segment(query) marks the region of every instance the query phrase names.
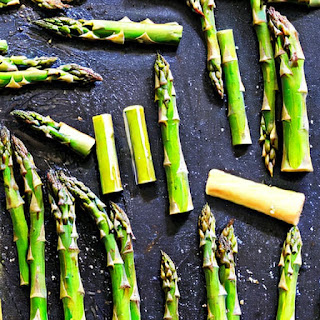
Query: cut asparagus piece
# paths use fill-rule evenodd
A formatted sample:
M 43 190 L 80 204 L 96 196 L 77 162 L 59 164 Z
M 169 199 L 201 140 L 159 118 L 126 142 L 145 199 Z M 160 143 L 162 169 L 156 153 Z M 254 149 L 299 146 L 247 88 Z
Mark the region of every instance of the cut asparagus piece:
M 275 38 L 276 45 L 275 48 L 275 53 L 280 65 L 280 74 L 282 86 L 283 104 L 282 113 L 283 135 L 283 155 L 281 167 L 281 171 L 290 172 L 313 171 L 313 168 L 310 155 L 309 134 L 309 126 L 307 114 L 306 97 L 308 92 L 304 70 L 304 62 L 305 58 L 299 40 L 297 31 L 291 23 L 283 16 L 273 8 L 269 8 L 270 28 Z
M 0 72 L 17 71 L 22 69 L 26 69 L 32 67 L 39 69 L 48 68 L 50 67 L 56 62 L 57 58 L 55 57 L 44 57 L 28 58 L 24 56 L 16 56 L 6 57 L 0 56 Z
M 17 248 L 20 276 L 20 285 L 29 285 L 29 268 L 27 260 L 28 248 L 28 226 L 25 218 L 24 209 L 24 202 L 20 194 L 19 189 L 14 177 L 13 167 L 12 152 L 9 130 L 5 126 L 0 127 L 0 169 L 3 175 L 3 180 L 6 197 L 6 208 L 9 212 L 12 220 L 13 228 L 13 240 L 16 244 Z
M 119 168 L 117 155 L 116 151 L 112 118 L 111 114 L 103 114 L 101 115 L 97 115 L 92 118 L 94 127 L 96 143 L 96 150 L 99 168 L 101 186 L 103 194 L 107 194 L 115 192 L 118 192 L 123 190 L 121 181 Z
M 59 0 L 31 0 L 35 3 L 41 8 L 52 10 L 63 9 L 72 7 L 70 5 L 66 4 Z
M 216 256 L 217 247 L 216 242 L 215 223 L 215 219 L 207 203 L 202 210 L 201 214 L 199 217 L 198 223 L 200 239 L 200 248 L 202 248 L 203 256 L 203 269 L 205 274 L 207 297 L 207 320 L 227 320 L 226 309 L 226 302 L 225 302 L 227 293 L 220 281 L 219 276 L 219 267 L 217 263 Z
M 271 42 L 271 35 L 268 28 L 266 12 L 266 6 L 262 0 L 251 0 L 253 23 L 257 36 L 259 44 L 260 59 L 261 67 L 263 74 L 264 89 L 263 100 L 261 111 L 260 134 L 260 138 L 259 140 L 262 145 L 262 156 L 265 161 L 265 166 L 273 177 L 273 170 L 276 159 L 276 152 L 278 148 L 278 139 L 276 127 L 275 116 L 276 93 L 278 89 L 277 77 L 273 49 Z
M 30 320 L 48 320 L 47 309 L 47 294 L 45 276 L 45 240 L 44 213 L 44 206 L 42 190 L 42 182 L 39 176 L 32 156 L 28 151 L 22 141 L 12 135 L 12 144 L 13 142 L 15 156 L 20 168 L 20 173 L 24 180 L 24 184 L 25 188 L 24 192 L 28 200 L 29 213 L 30 219 L 30 232 L 29 234 L 30 242 L 28 254 L 28 260 L 30 267 Z
M 281 255 L 279 264 L 280 270 L 279 295 L 279 299 L 277 315 L 277 320 L 295 319 L 295 306 L 296 290 L 297 280 L 300 268 L 302 264 L 301 250 L 302 246 L 302 242 L 300 234 L 298 227 L 294 226 L 290 230 L 284 243 Z
M 219 31 L 217 34 L 221 52 L 223 71 L 225 78 L 225 83 L 228 99 L 228 115 L 232 138 L 232 143 L 234 146 L 239 145 L 246 145 L 252 143 L 247 119 L 245 110 L 245 106 L 243 94 L 245 90 L 241 80 L 237 57 L 232 29 Z
M 178 287 L 178 277 L 175 265 L 169 256 L 165 252 L 161 251 L 162 258 L 161 261 L 161 278 L 163 282 L 162 287 L 165 294 L 165 309 L 163 319 L 166 320 L 179 320 L 178 306 L 180 295 Z
M 299 4 L 306 5 L 310 7 L 320 7 L 320 1 L 318 0 L 269 0 L 266 2 L 271 3 L 288 3 Z
M 145 44 L 159 44 L 178 45 L 182 36 L 183 27 L 177 23 L 173 22 L 162 24 L 155 24 L 149 19 L 139 22 L 133 22 L 127 16 L 118 21 L 102 20 L 77 20 L 66 17 L 54 17 L 35 21 L 34 23 L 41 27 L 51 31 L 59 35 L 71 38 L 72 37 L 77 37 L 88 40 L 101 40 L 113 42 L 119 44 L 123 44 L 127 41 L 134 41 Z
M 188 171 L 182 151 L 179 134 L 179 126 L 180 120 L 176 103 L 176 93 L 173 84 L 173 77 L 168 63 L 159 53 L 154 66 L 155 70 L 155 101 L 157 101 L 159 110 L 159 122 L 161 126 L 162 138 L 164 149 L 164 162 L 163 164 L 166 172 L 169 201 L 169 210 L 170 214 L 175 214 L 183 212 L 187 212 L 193 210 L 193 205 L 189 186 L 188 175 Z
M 11 112 L 12 115 L 28 124 L 32 129 L 43 132 L 48 138 L 55 140 L 61 143 L 70 147 L 74 151 L 81 156 L 86 157 L 90 152 L 95 143 L 95 139 L 88 135 L 83 133 L 68 125 L 62 122 L 59 123 L 54 121 L 50 116 L 44 116 L 40 114 L 32 111 L 15 110 Z
M 21 3 L 20 2 L 19 0 L 0 0 L 0 9 L 5 8 L 9 6 L 17 5 Z
M 6 40 L 0 40 L 0 54 L 6 54 L 8 50 L 8 44 Z
M 123 114 L 125 125 L 127 138 L 130 150 L 132 160 L 132 164 L 135 176 L 136 184 L 142 184 L 156 181 L 155 173 L 152 158 L 150 147 L 149 140 L 145 118 L 144 109 L 142 106 L 137 105 L 133 106 L 129 106 L 123 110 Z

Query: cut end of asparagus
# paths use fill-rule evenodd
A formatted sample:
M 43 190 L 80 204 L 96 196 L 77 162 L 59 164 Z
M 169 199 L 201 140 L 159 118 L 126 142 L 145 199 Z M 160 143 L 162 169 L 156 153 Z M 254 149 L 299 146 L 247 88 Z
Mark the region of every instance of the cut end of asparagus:
M 6 40 L 0 40 L 0 54 L 6 54 L 8 50 L 8 44 Z

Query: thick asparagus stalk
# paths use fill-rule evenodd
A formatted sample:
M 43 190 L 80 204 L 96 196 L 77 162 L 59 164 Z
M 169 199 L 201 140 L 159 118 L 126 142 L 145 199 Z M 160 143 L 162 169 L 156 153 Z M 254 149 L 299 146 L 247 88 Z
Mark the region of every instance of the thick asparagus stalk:
M 163 282 L 162 287 L 164 291 L 165 295 L 165 309 L 163 319 L 166 320 L 179 320 L 178 306 L 180 294 L 178 287 L 178 281 L 179 281 L 175 266 L 173 262 L 169 256 L 165 252 L 161 251 L 162 256 L 161 263 L 161 278 Z
M 298 227 L 294 226 L 290 230 L 284 243 L 281 255 L 279 264 L 280 270 L 279 295 L 279 301 L 277 315 L 277 320 L 295 319 L 295 305 L 296 289 L 297 281 L 299 270 L 302 264 L 301 250 L 302 246 L 302 242 L 300 234 Z
M 20 172 L 24 179 L 25 193 L 28 200 L 30 220 L 30 234 L 29 232 L 30 243 L 28 255 L 28 260 L 30 267 L 30 320 L 48 320 L 47 309 L 47 294 L 45 276 L 45 238 L 44 215 L 44 207 L 42 189 L 42 182 L 39 176 L 32 156 L 28 151 L 22 141 L 12 135 L 12 140 L 16 159 L 20 167 Z
M 29 285 L 29 268 L 27 260 L 28 248 L 28 228 L 24 212 L 24 202 L 20 194 L 19 189 L 14 177 L 13 168 L 12 152 L 10 138 L 10 131 L 4 126 L 0 128 L 0 169 L 3 173 L 3 180 L 6 197 L 6 208 L 9 212 L 12 220 L 14 237 L 13 239 L 17 247 L 19 265 L 20 275 L 20 285 Z
M 95 139 L 90 136 L 79 131 L 62 122 L 58 123 L 53 120 L 50 116 L 43 116 L 33 111 L 13 110 L 11 114 L 20 120 L 24 121 L 27 124 L 33 129 L 45 133 L 46 137 L 50 138 L 70 147 L 74 151 L 85 158 L 90 152 L 95 143 Z
M 309 134 L 309 128 L 306 105 L 307 87 L 304 70 L 304 62 L 305 58 L 299 40 L 297 31 L 289 21 L 272 7 L 269 8 L 270 28 L 275 38 L 276 44 L 275 49 L 275 53 L 280 65 L 280 74 L 282 86 L 283 102 L 282 116 L 283 130 L 283 155 L 281 167 L 281 171 L 292 172 L 313 171 L 313 168 L 310 155 Z
M 126 272 L 130 286 L 129 292 L 130 298 L 130 304 L 131 320 L 141 320 L 140 307 L 140 299 L 137 282 L 135 266 L 134 257 L 133 245 L 132 240 L 135 239 L 132 230 L 129 219 L 123 210 L 113 202 L 109 202 L 111 203 L 111 219 L 114 225 L 117 239 L 120 241 L 120 253 L 123 260 Z
M 180 120 L 176 104 L 176 93 L 173 84 L 173 77 L 168 63 L 162 56 L 158 54 L 155 64 L 155 101 L 157 101 L 159 109 L 159 122 L 161 126 L 163 144 L 164 146 L 164 162 L 163 164 L 166 172 L 168 193 L 170 206 L 170 214 L 178 214 L 176 213 L 191 211 L 193 207 L 188 178 L 188 171 L 182 151 L 179 134 L 179 124 Z
M 234 234 L 233 221 L 230 221 L 228 225 L 224 229 L 221 234 L 219 240 L 218 255 L 220 263 L 220 268 L 219 273 L 221 282 L 225 289 L 227 293 L 226 302 L 227 312 L 227 316 L 228 320 L 239 320 L 241 313 L 239 301 L 237 291 L 237 279 L 235 269 L 235 254 L 238 253 L 238 249 L 237 240 Z
M 9 6 L 17 5 L 21 3 L 20 2 L 19 0 L 0 0 L 0 9 L 5 8 Z
M 127 16 L 118 21 L 102 20 L 77 20 L 66 17 L 54 17 L 35 21 L 34 23 L 41 27 L 49 30 L 59 35 L 71 38 L 72 37 L 77 37 L 89 40 L 101 40 L 110 41 L 119 44 L 123 44 L 127 41 L 135 41 L 139 43 L 150 44 L 159 44 L 178 45 L 182 36 L 183 27 L 177 23 L 173 22 L 162 24 L 155 24 L 149 18 L 141 22 L 133 22 Z
M 62 299 L 64 311 L 64 316 L 65 320 L 85 320 L 84 303 L 84 291 L 80 275 L 78 261 L 79 249 L 77 245 L 78 234 L 76 229 L 75 220 L 76 217 L 74 199 L 66 187 L 59 180 L 56 172 L 50 170 L 47 176 L 48 180 L 49 198 L 52 213 L 56 221 L 56 228 L 58 236 L 58 245 L 57 249 L 59 254 L 60 266 L 60 299 Z
M 201 214 L 199 217 L 198 223 L 200 239 L 200 248 L 202 248 L 203 254 L 203 269 L 205 274 L 207 295 L 207 309 L 208 311 L 207 320 L 227 320 L 226 311 L 226 298 L 227 292 L 221 284 L 219 277 L 219 267 L 217 263 L 216 256 L 217 245 L 216 244 L 215 219 L 207 203 L 202 210 Z
M 8 44 L 6 40 L 0 40 L 0 54 L 6 54 L 8 50 Z
M 263 102 L 261 110 L 260 137 L 259 141 L 262 145 L 263 150 L 262 153 L 262 157 L 264 157 L 266 167 L 272 176 L 276 158 L 276 152 L 278 148 L 278 139 L 275 120 L 275 113 L 276 93 L 278 89 L 277 77 L 274 56 L 270 32 L 268 28 L 266 12 L 266 6 L 262 0 L 251 0 L 253 23 L 258 38 L 259 46 L 261 68 L 263 73 L 264 89 Z
M 39 69 L 48 68 L 52 66 L 58 58 L 54 57 L 44 57 L 28 58 L 24 56 L 14 56 L 8 57 L 0 56 L 0 71 L 2 72 L 17 71 L 22 69 L 26 69 L 32 67 Z
M 320 7 L 320 1 L 318 0 L 269 0 L 266 2 L 271 3 L 290 3 L 306 5 L 310 7 Z
M 221 57 L 220 50 L 217 37 L 217 33 L 215 23 L 214 11 L 215 5 L 214 0 L 187 0 L 187 4 L 193 9 L 193 11 L 199 14 L 201 19 L 202 29 L 205 35 L 207 48 L 207 66 L 212 84 L 216 89 L 218 93 L 221 97 L 223 99 L 224 92 L 222 76 L 221 61 Z

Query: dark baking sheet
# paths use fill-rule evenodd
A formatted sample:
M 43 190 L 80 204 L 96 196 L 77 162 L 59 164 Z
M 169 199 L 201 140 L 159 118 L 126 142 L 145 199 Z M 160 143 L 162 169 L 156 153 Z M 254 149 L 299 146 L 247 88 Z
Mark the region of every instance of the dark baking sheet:
M 69 16 L 78 18 L 119 19 L 126 15 L 137 21 L 148 17 L 156 22 L 176 21 L 184 26 L 184 34 L 178 49 L 159 46 L 140 46 L 133 44 L 121 46 L 66 40 L 51 35 L 33 26 L 28 22 L 46 14 L 29 1 L 22 7 L 0 13 L 0 37 L 8 40 L 11 54 L 25 54 L 29 56 L 56 55 L 61 63 L 75 62 L 92 68 L 102 74 L 104 82 L 85 88 L 49 84 L 25 88 L 19 91 L 1 91 L 0 120 L 25 142 L 33 154 L 43 178 L 49 166 L 56 164 L 70 170 L 72 174 L 84 181 L 96 192 L 100 192 L 97 165 L 94 152 L 84 162 L 70 152 L 19 125 L 8 113 L 15 108 L 32 109 L 62 121 L 93 135 L 91 116 L 109 111 L 113 117 L 118 153 L 124 192 L 111 198 L 123 206 L 129 215 L 136 238 L 135 253 L 143 319 L 162 319 L 164 302 L 159 276 L 160 249 L 165 250 L 177 264 L 180 280 L 180 320 L 206 319 L 204 279 L 198 247 L 197 220 L 200 211 L 206 200 L 211 205 L 217 220 L 217 228 L 219 233 L 231 217 L 236 219 L 235 228 L 239 242 L 237 266 L 239 298 L 244 301 L 242 319 L 275 319 L 277 305 L 278 259 L 289 225 L 237 205 L 205 196 L 204 187 L 210 168 L 220 168 L 237 175 L 305 193 L 307 198 L 300 224 L 303 241 L 303 262 L 298 286 L 296 319 L 319 319 L 319 289 L 320 226 L 317 210 L 319 203 L 319 126 L 320 78 L 319 74 L 320 12 L 303 7 L 284 5 L 278 7 L 294 24 L 299 32 L 306 59 L 305 69 L 309 92 L 307 100 L 310 128 L 311 151 L 315 172 L 307 174 L 281 174 L 278 160 L 273 180 L 268 176 L 260 157 L 261 149 L 257 142 L 259 138 L 260 109 L 262 97 L 262 78 L 258 61 L 258 47 L 252 21 L 249 1 L 222 0 L 217 2 L 216 17 L 218 29 L 233 28 L 243 82 L 246 88 L 245 97 L 253 144 L 246 149 L 235 150 L 231 147 L 228 121 L 226 115 L 226 103 L 219 100 L 213 92 L 206 69 L 205 60 L 206 53 L 199 18 L 186 6 L 184 1 L 118 0 L 104 1 L 88 0 L 66 11 Z M 158 114 L 153 91 L 154 81 L 153 66 L 157 50 L 161 52 L 171 65 L 174 77 L 181 123 L 182 146 L 190 174 L 190 181 L 195 210 L 189 214 L 169 217 L 160 130 L 157 123 Z M 85 291 L 86 319 L 111 319 L 112 311 L 110 280 L 106 265 L 106 257 L 95 226 L 85 212 L 78 210 L 77 225 L 79 233 L 80 265 Z M 0 296 L 3 301 L 4 319 L 28 319 L 29 299 L 28 288 L 19 288 L 16 250 L 12 240 L 12 227 L 9 215 L 5 210 L 4 190 L 0 185 L 0 250 L 1 254 L 0 277 Z M 132 104 L 144 105 L 157 178 L 157 183 L 143 186 L 135 186 L 121 109 Z M 59 300 L 59 264 L 56 249 L 57 241 L 53 219 L 48 211 L 46 217 L 47 248 L 46 246 L 48 299 L 50 319 L 63 319 L 62 306 Z M 260 283 L 252 283 L 249 278 L 256 279 Z

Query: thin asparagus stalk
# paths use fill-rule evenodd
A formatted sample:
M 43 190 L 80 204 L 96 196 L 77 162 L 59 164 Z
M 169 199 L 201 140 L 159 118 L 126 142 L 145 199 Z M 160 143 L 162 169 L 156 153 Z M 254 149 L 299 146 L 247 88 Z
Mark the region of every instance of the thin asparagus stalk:
M 0 40 L 0 54 L 6 54 L 8 50 L 8 44 L 6 40 Z
M 53 10 L 69 8 L 71 7 L 70 5 L 66 4 L 59 0 L 31 0 L 35 3 L 41 8 L 47 9 L 49 10 Z
M 17 247 L 19 265 L 20 275 L 20 285 L 29 285 L 29 268 L 27 260 L 28 248 L 28 226 L 25 218 L 24 209 L 24 202 L 20 194 L 19 189 L 14 177 L 13 168 L 12 151 L 10 139 L 10 131 L 4 126 L 0 128 L 0 170 L 2 170 L 3 175 L 3 179 L 6 197 L 6 208 L 9 212 L 12 220 L 14 237 L 13 239 Z
M 226 298 L 227 292 L 221 284 L 219 277 L 219 267 L 215 256 L 217 251 L 215 227 L 215 219 L 207 203 L 202 210 L 201 214 L 199 217 L 198 223 L 200 239 L 200 248 L 202 248 L 203 254 L 203 269 L 205 274 L 207 295 L 207 320 L 227 320 L 226 309 Z
M 220 268 L 219 273 L 221 282 L 225 289 L 227 293 L 226 301 L 227 313 L 227 320 L 239 320 L 241 313 L 239 301 L 237 291 L 237 279 L 235 269 L 235 256 L 238 252 L 237 240 L 234 234 L 233 221 L 230 221 L 220 236 L 219 240 L 218 255 L 220 263 Z
M 17 5 L 21 3 L 20 2 L 19 0 L 0 0 L 0 9 L 5 8 L 9 6 Z
M 70 147 L 74 151 L 81 156 L 86 157 L 90 152 L 95 143 L 95 139 L 90 136 L 79 131 L 62 122 L 59 123 L 54 121 L 50 116 L 43 116 L 40 114 L 33 111 L 15 110 L 11 112 L 11 116 L 12 115 L 28 124 L 32 129 L 43 132 L 48 138 L 55 140 L 61 143 Z
M 119 206 L 112 202 L 110 202 L 111 206 L 111 219 L 114 225 L 117 239 L 120 241 L 120 253 L 123 260 L 126 272 L 130 286 L 129 292 L 130 298 L 130 304 L 131 320 L 141 320 L 140 307 L 140 297 L 138 289 L 135 266 L 134 257 L 133 243 L 132 242 L 135 238 L 133 234 L 129 219 L 123 210 Z
M 66 176 L 61 170 L 59 173 L 59 178 L 66 186 L 75 198 L 79 201 L 81 205 L 91 216 L 95 221 L 100 232 L 101 241 L 102 241 L 105 247 L 107 255 L 107 264 L 110 272 L 112 285 L 113 303 L 113 320 L 130 320 L 130 285 L 127 278 L 123 260 L 121 257 L 116 241 L 114 233 L 112 231 L 114 228 L 113 224 L 105 211 L 106 205 L 87 187 L 84 184 L 73 177 Z
M 310 7 L 320 7 L 320 1 L 318 0 L 269 0 L 266 2 L 271 3 L 288 3 L 299 4 L 306 5 Z
M 161 278 L 163 282 L 162 287 L 164 291 L 165 295 L 165 308 L 163 320 L 179 320 L 178 306 L 180 294 L 178 287 L 178 276 L 176 271 L 176 267 L 171 259 L 165 252 L 161 251 L 162 258 L 161 261 Z
M 173 77 L 170 70 L 170 66 L 164 58 L 159 53 L 154 66 L 155 70 L 155 101 L 157 101 L 159 109 L 159 122 L 161 126 L 163 144 L 164 146 L 164 162 L 163 164 L 166 172 L 169 201 L 169 210 L 170 214 L 175 214 L 190 211 L 193 209 L 193 205 L 189 186 L 188 175 L 188 171 L 182 151 L 179 134 L 179 124 L 180 120 L 176 103 L 176 93 L 173 84 Z
M 247 119 L 245 109 L 243 93 L 245 90 L 241 80 L 233 35 L 232 28 L 227 30 L 219 31 L 217 34 L 221 52 L 223 71 L 225 78 L 225 82 L 228 98 L 228 115 L 231 131 L 233 145 L 239 145 L 250 144 L 252 143 Z
M 24 180 L 25 194 L 28 200 L 30 219 L 30 243 L 28 255 L 28 260 L 30 267 L 30 320 L 48 320 L 47 309 L 47 294 L 45 276 L 45 238 L 44 215 L 44 207 L 42 189 L 42 182 L 39 176 L 32 156 L 28 151 L 22 141 L 12 135 L 12 141 L 14 148 L 15 157 L 20 167 L 20 172 Z
M 304 62 L 305 58 L 299 40 L 297 31 L 289 21 L 272 7 L 269 8 L 270 28 L 275 38 L 276 43 L 275 50 L 275 55 L 279 62 L 280 66 L 280 74 L 282 86 L 283 102 L 282 116 L 283 130 L 283 155 L 281 167 L 281 171 L 290 172 L 313 171 L 313 168 L 310 155 L 309 134 L 309 128 L 306 104 L 306 97 L 308 92 L 304 70 Z
M 215 6 L 214 0 L 187 0 L 187 4 L 193 9 L 193 11 L 199 14 L 201 19 L 202 29 L 205 35 L 207 48 L 207 67 L 209 72 L 209 76 L 213 85 L 223 100 L 224 91 L 222 76 L 221 61 L 221 57 L 220 50 L 217 37 L 217 32 L 215 24 L 214 10 Z
M 279 290 L 279 301 L 277 315 L 277 320 L 295 319 L 295 306 L 296 290 L 297 280 L 300 268 L 302 264 L 301 250 L 302 246 L 302 242 L 300 234 L 298 227 L 294 226 L 290 230 L 284 243 L 279 264 L 281 276 L 280 275 Z
M 66 187 L 59 180 L 55 171 L 50 170 L 47 175 L 48 180 L 49 198 L 52 213 L 56 221 L 56 228 L 58 236 L 58 249 L 60 264 L 60 299 L 62 299 L 64 311 L 64 316 L 65 320 L 85 320 L 84 303 L 84 291 L 81 279 L 78 262 L 79 249 L 77 245 L 78 234 L 76 229 L 75 220 L 76 217 L 74 199 Z
M 277 77 L 273 49 L 271 42 L 271 37 L 267 22 L 266 10 L 266 6 L 262 0 L 251 0 L 253 23 L 257 36 L 259 44 L 260 59 L 261 67 L 263 74 L 264 87 L 263 102 L 261 110 L 260 136 L 259 140 L 262 145 L 262 157 L 264 158 L 266 167 L 269 171 L 271 176 L 273 176 L 273 170 L 276 159 L 276 152 L 278 149 L 278 139 L 275 120 L 275 113 L 276 93 L 278 89 Z
M 32 67 L 39 69 L 48 68 L 52 66 L 58 58 L 54 57 L 44 57 L 28 58 L 24 56 L 16 56 L 6 57 L 0 56 L 0 72 L 17 71 L 22 69 L 26 69 Z
M 66 17 L 54 17 L 35 21 L 34 23 L 39 26 L 55 33 L 69 38 L 76 37 L 88 40 L 103 40 L 113 42 L 119 44 L 123 44 L 127 41 L 134 41 L 145 44 L 159 44 L 178 45 L 182 36 L 183 27 L 177 23 L 173 22 L 162 24 L 155 24 L 149 19 L 139 22 L 133 22 L 127 16 L 118 21 L 102 20 L 77 20 Z

